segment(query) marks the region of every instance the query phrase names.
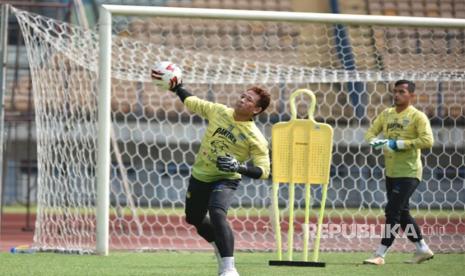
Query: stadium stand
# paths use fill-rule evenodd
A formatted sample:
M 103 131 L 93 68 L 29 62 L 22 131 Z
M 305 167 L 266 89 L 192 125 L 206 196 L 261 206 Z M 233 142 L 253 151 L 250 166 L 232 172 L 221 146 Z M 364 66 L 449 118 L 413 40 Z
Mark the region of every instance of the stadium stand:
M 231 54 L 236 54 L 239 49 L 244 58 L 261 52 L 263 61 L 272 59 L 276 63 L 282 62 L 313 65 L 315 57 L 320 64 L 340 62 L 329 57 L 304 53 L 294 61 L 279 53 L 296 50 L 296 41 L 300 40 L 312 45 L 315 35 L 309 36 L 290 25 L 266 26 L 248 23 L 240 24 L 236 27 L 226 24 L 215 25 L 202 23 L 179 24 L 177 30 L 169 32 L 160 24 L 152 24 L 153 22 L 136 21 L 130 23 L 128 30 L 142 40 L 163 44 L 168 46 L 177 44 L 192 45 L 192 49 L 201 49 L 203 45 L 219 49 L 231 48 Z M 463 43 L 455 39 L 445 40 L 443 32 L 436 34 L 423 34 L 415 30 L 406 31 L 402 33 L 377 34 L 375 29 L 361 28 L 349 28 L 348 33 L 357 69 L 361 70 L 373 68 L 394 70 L 400 66 L 404 51 L 415 48 L 423 53 L 444 49 L 444 51 L 464 51 Z M 461 17 L 465 12 L 465 5 L 459 1 L 448 0 L 438 3 L 402 0 L 385 0 L 365 1 L 351 0 L 339 2 L 342 13 L 416 16 L 450 16 Z M 137 1 L 141 5 L 159 5 L 183 7 L 271 10 L 292 10 L 292 1 L 271 1 L 197 0 L 191 1 L 179 0 L 159 1 L 155 0 Z M 431 116 L 451 116 L 456 119 L 464 115 L 461 109 L 453 106 L 455 99 L 452 90 L 443 91 L 442 96 L 435 96 L 436 87 L 430 86 L 431 90 L 418 97 L 418 104 L 426 106 L 425 111 Z M 21 74 L 16 84 L 9 81 L 9 88 L 13 93 L 6 94 L 6 111 L 15 110 L 25 112 L 31 108 L 29 100 L 30 82 L 28 74 Z M 150 110 L 149 114 L 157 112 L 150 105 L 154 101 L 165 100 L 161 105 L 162 110 L 171 110 L 173 106 L 169 98 L 151 100 L 148 96 L 138 97 L 125 95 L 125 102 L 120 101 L 125 90 L 117 90 L 111 106 L 123 113 L 133 111 L 136 106 L 142 105 L 144 110 Z M 338 89 L 328 88 L 326 97 L 338 100 L 340 104 L 330 107 L 321 107 L 322 118 L 336 117 L 340 114 L 350 114 L 350 105 L 346 104 L 347 99 L 337 95 Z M 378 106 L 381 100 L 384 105 L 388 105 L 390 97 L 379 97 L 380 89 L 370 97 L 377 100 L 371 103 Z M 413 67 L 423 61 L 420 55 L 410 55 L 409 65 Z M 97 1 L 98 4 L 133 4 L 133 1 Z M 326 31 L 314 29 L 311 33 L 321 33 L 320 39 L 327 39 Z M 367 116 L 374 116 L 376 107 L 367 106 Z M 431 43 L 420 44 L 419 41 L 424 41 L 425 36 L 431 36 Z M 401 48 L 399 52 L 389 52 L 389 49 Z M 444 62 L 448 62 L 448 55 L 444 55 Z M 432 108 L 439 103 L 443 108 Z M 372 32 L 376 33 L 373 40 Z M 271 109 L 268 113 L 276 112 Z M 388 39 L 396 37 L 401 39 Z M 227 55 L 223 50 L 222 54 Z M 434 53 L 440 55 L 444 53 Z

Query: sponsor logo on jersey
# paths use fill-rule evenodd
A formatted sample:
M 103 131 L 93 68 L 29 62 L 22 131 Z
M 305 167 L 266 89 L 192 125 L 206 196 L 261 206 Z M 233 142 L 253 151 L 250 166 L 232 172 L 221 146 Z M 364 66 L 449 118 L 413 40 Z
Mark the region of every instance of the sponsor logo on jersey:
M 392 122 L 387 124 L 387 129 L 390 130 L 394 130 L 398 129 L 403 130 L 404 126 L 396 121 Z
M 231 141 L 231 142 L 235 144 L 237 141 L 237 140 L 233 134 L 232 132 L 227 129 L 226 129 L 219 127 L 215 130 L 215 131 L 212 136 L 213 137 L 217 135 L 223 136 L 224 137 Z

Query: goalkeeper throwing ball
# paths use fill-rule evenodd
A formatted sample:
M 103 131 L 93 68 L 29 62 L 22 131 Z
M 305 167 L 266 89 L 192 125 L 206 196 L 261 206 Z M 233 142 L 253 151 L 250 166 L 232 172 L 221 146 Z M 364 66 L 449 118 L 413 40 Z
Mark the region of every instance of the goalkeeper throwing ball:
M 431 148 L 433 144 L 433 137 L 430 124 L 426 115 L 411 105 L 415 95 L 415 84 L 407 80 L 398 80 L 394 86 L 393 93 L 395 106 L 384 110 L 375 120 L 365 135 L 365 139 L 370 142 L 373 149 L 383 149 L 385 160 L 385 181 L 387 196 L 387 204 L 385 208 L 385 226 L 381 244 L 376 251 L 374 256 L 364 261 L 365 264 L 371 264 L 380 265 L 384 264 L 384 258 L 389 248 L 393 243 L 399 227 L 404 231 L 410 241 L 416 245 L 416 251 L 412 259 L 406 262 L 418 264 L 433 258 L 433 253 L 423 239 L 421 231 L 415 220 L 409 212 L 409 199 L 419 184 L 422 176 L 421 149 Z M 385 139 L 376 138 L 382 131 Z
M 185 209 L 186 221 L 195 227 L 199 235 L 213 246 L 218 262 L 218 274 L 222 276 L 235 276 L 239 275 L 235 267 L 234 258 L 234 238 L 232 230 L 227 220 L 227 213 L 233 197 L 243 175 L 257 179 L 265 179 L 269 177 L 270 165 L 268 143 L 253 121 L 253 117 L 264 111 L 270 103 L 270 93 L 258 87 L 252 87 L 243 92 L 233 108 L 203 100 L 193 95 L 181 84 L 171 83 L 169 89 L 179 97 L 188 110 L 208 120 L 208 127 L 203 138 L 192 169 L 192 173 L 186 195 Z M 251 159 L 254 166 L 247 166 L 242 163 Z

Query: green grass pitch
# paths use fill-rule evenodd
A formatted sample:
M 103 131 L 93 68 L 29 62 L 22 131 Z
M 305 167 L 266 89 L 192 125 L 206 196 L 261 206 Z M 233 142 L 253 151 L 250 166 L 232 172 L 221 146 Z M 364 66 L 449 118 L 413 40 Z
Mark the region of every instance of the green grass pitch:
M 217 275 L 216 261 L 212 253 L 200 252 L 164 252 L 142 253 L 127 253 L 117 252 L 105 257 L 88 255 L 69 255 L 49 253 L 21 254 L 0 253 L 1 264 L 0 275 L 126 275 L 196 275 L 200 276 Z M 268 261 L 276 258 L 274 253 L 247 253 L 237 252 L 236 257 L 236 266 L 242 276 L 274 275 L 278 276 L 317 275 L 374 275 L 378 276 L 387 275 L 462 275 L 465 262 L 465 254 L 437 254 L 434 259 L 419 265 L 404 264 L 403 261 L 409 258 L 411 254 L 397 253 L 390 253 L 386 258 L 386 265 L 380 267 L 361 264 L 362 260 L 369 256 L 369 253 L 320 253 L 320 261 L 326 262 L 326 268 L 302 267 L 284 267 L 268 266 Z

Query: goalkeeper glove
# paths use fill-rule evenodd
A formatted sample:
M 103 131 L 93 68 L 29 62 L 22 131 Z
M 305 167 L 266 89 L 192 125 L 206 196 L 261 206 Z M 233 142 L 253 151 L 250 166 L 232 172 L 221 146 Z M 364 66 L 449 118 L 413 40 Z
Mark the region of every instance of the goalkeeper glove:
M 182 81 L 179 83 L 171 81 L 170 80 L 170 85 L 169 89 L 170 91 L 175 93 L 177 94 L 178 89 L 182 87 L 183 83 L 182 85 Z
M 389 139 L 385 145 L 384 144 L 384 149 L 389 151 L 392 152 L 397 151 L 398 149 L 397 141 L 392 139 Z
M 247 168 L 246 167 L 238 162 L 235 158 L 229 155 L 225 156 L 218 156 L 216 165 L 219 170 L 226 172 L 240 172 Z
M 370 144 L 373 149 L 377 150 L 382 148 L 387 144 L 389 140 L 385 139 L 375 139 L 371 140 L 369 144 Z
M 397 151 L 402 150 L 406 148 L 405 140 L 397 140 L 389 139 L 387 143 L 385 144 L 384 148 L 389 151 L 394 152 L 392 151 Z
M 370 143 L 373 149 L 379 149 L 383 148 L 383 149 L 388 151 L 391 152 L 397 151 L 404 148 L 404 142 L 403 140 L 385 139 L 373 139 Z

